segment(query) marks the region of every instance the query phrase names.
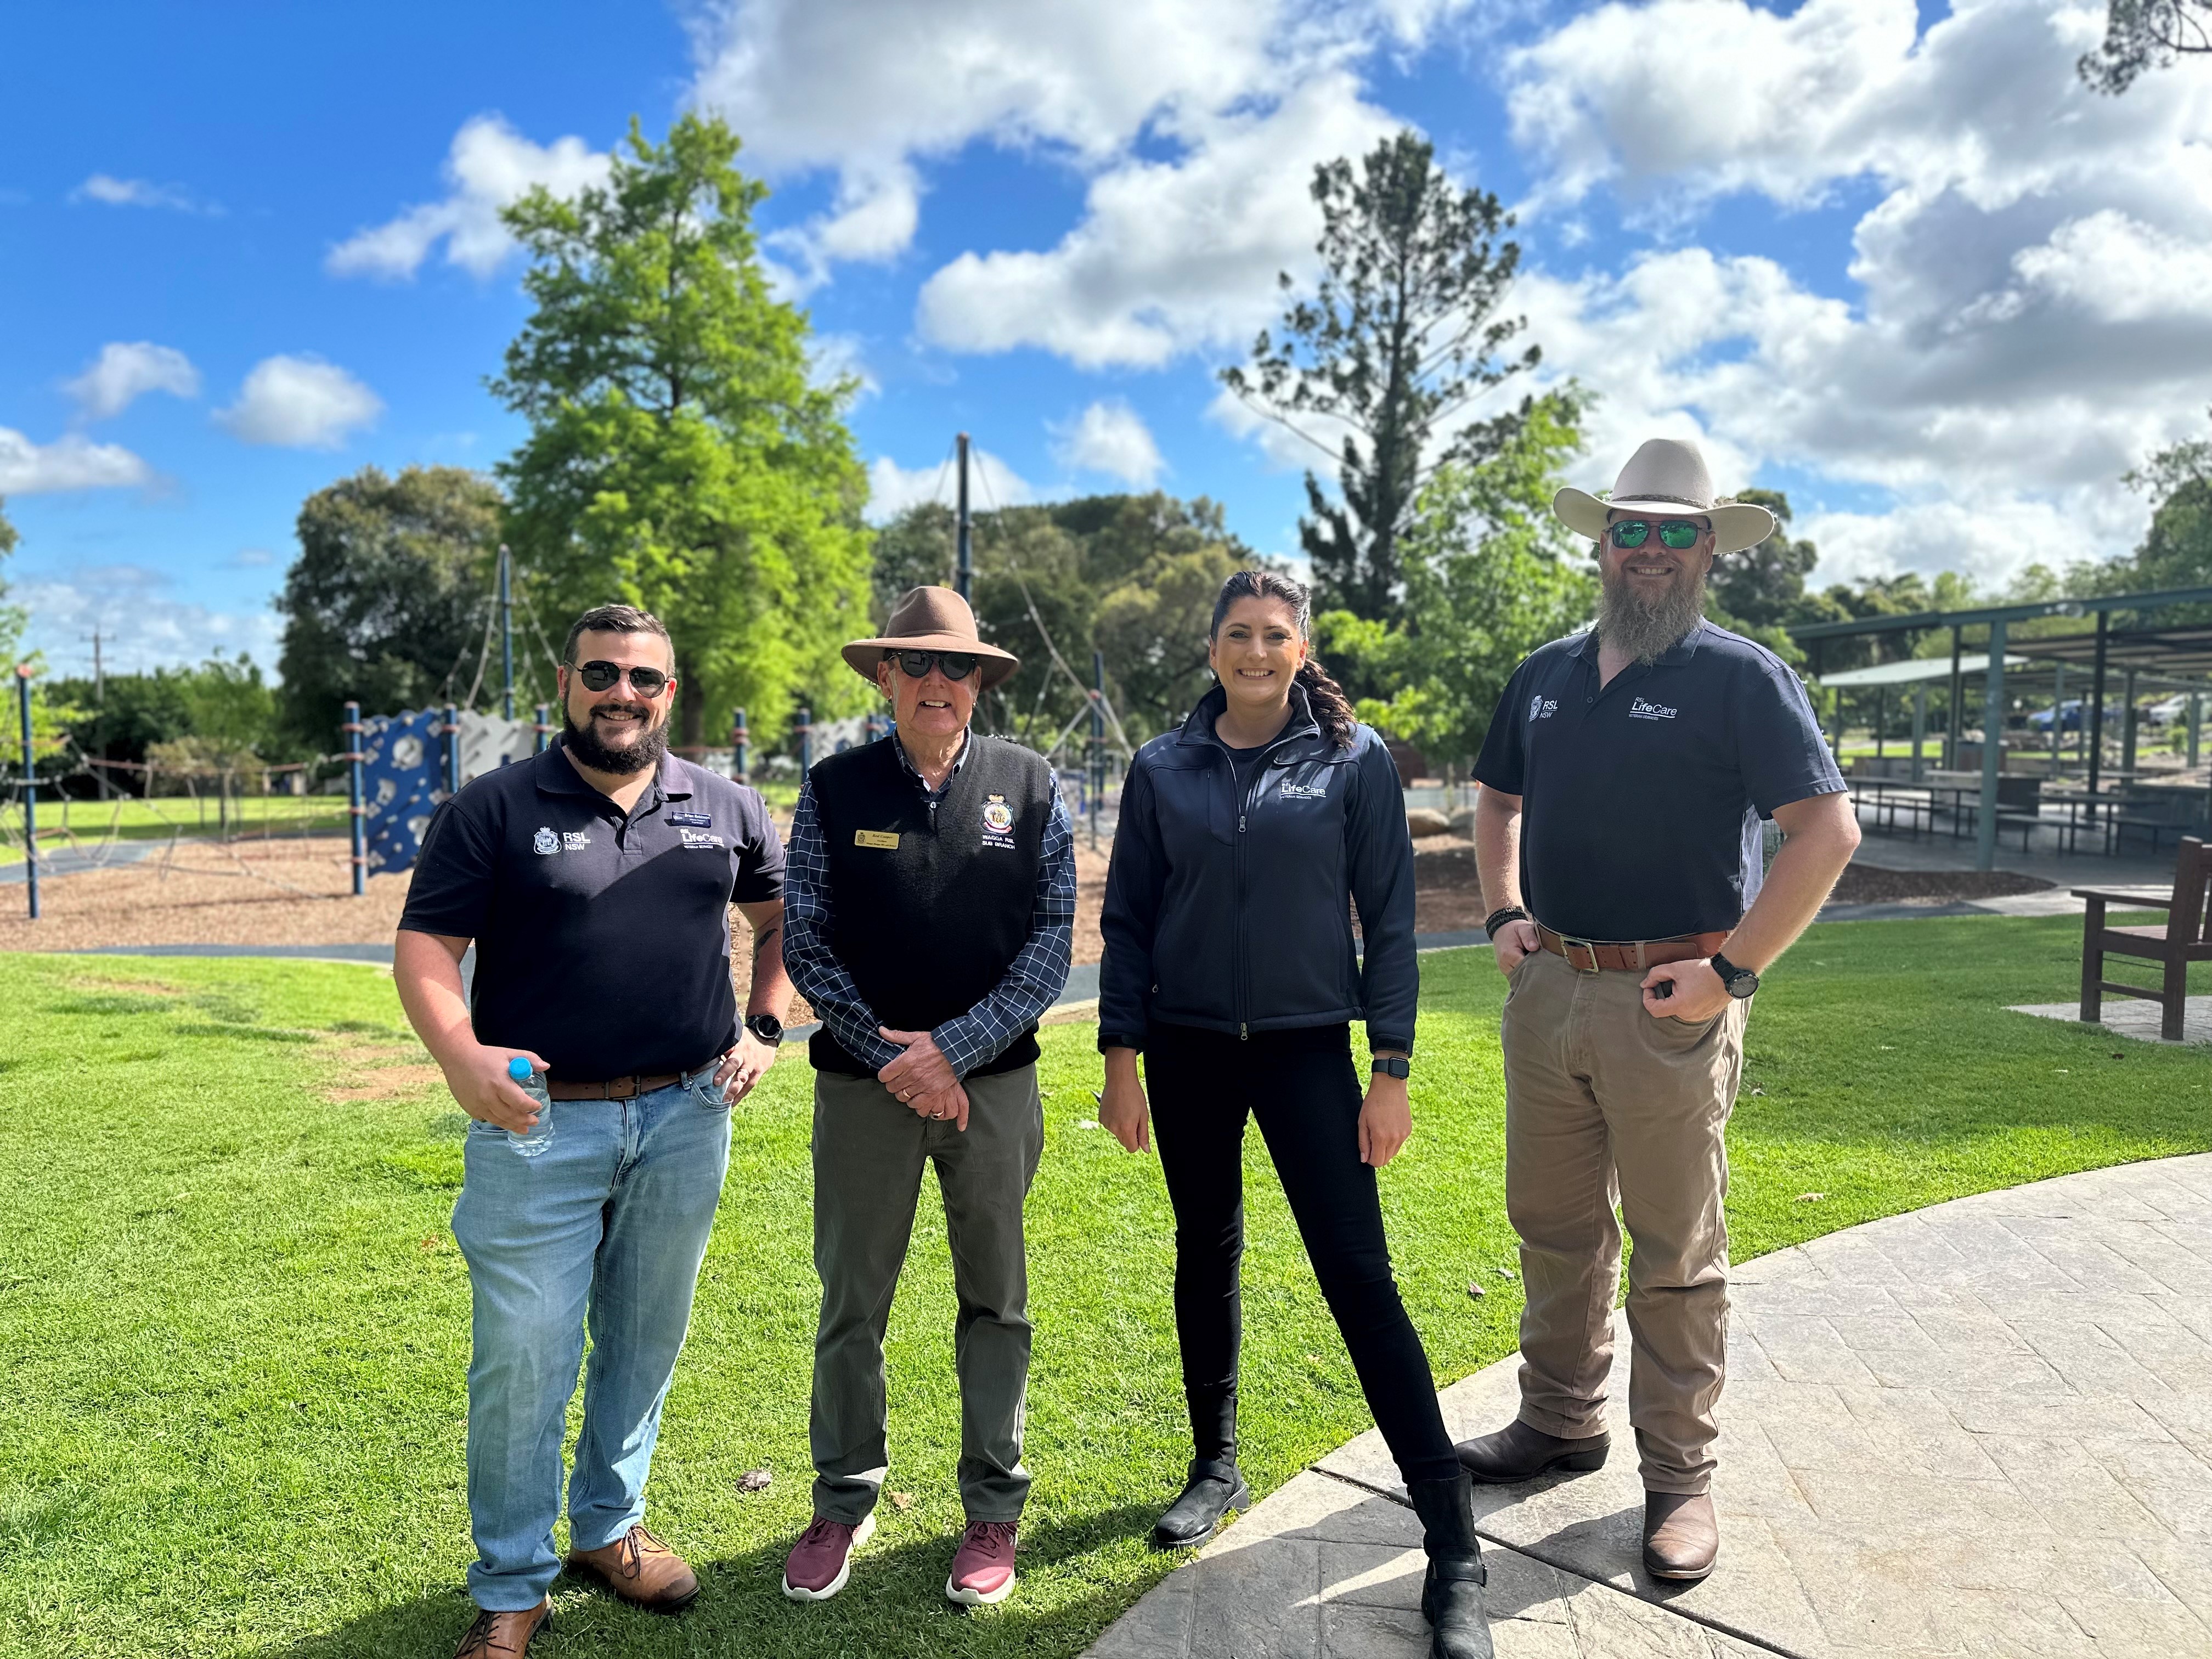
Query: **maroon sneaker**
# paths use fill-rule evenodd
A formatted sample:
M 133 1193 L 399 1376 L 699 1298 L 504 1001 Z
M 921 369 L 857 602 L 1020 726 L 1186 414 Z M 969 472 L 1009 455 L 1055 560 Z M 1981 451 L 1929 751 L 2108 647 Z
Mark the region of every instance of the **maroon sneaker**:
M 1005 1601 L 1014 1588 L 1017 1525 L 1010 1522 L 972 1522 L 967 1527 L 945 1589 L 949 1601 L 964 1606 L 993 1605 Z
M 817 1516 L 788 1556 L 781 1587 L 785 1596 L 801 1601 L 826 1601 L 838 1593 L 848 1581 L 852 1553 L 872 1536 L 876 1526 L 872 1512 L 854 1527 Z

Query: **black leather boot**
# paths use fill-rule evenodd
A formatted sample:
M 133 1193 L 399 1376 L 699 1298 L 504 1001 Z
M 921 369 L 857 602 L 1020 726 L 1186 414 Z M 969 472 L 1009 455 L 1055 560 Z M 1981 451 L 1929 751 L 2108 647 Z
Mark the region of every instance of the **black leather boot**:
M 1408 1493 L 1425 1528 L 1424 1545 L 1429 1559 L 1421 1608 L 1431 1628 L 1431 1659 L 1492 1659 L 1493 1650 L 1482 1595 L 1487 1576 L 1474 1528 L 1470 1480 L 1463 1474 L 1456 1478 L 1408 1483 Z
M 1201 1543 L 1210 1537 L 1227 1511 L 1249 1506 L 1251 1494 L 1232 1457 L 1226 1459 L 1197 1459 L 1191 1463 L 1186 1486 L 1181 1494 L 1157 1522 L 1151 1536 L 1155 1547 L 1165 1549 L 1181 1548 Z

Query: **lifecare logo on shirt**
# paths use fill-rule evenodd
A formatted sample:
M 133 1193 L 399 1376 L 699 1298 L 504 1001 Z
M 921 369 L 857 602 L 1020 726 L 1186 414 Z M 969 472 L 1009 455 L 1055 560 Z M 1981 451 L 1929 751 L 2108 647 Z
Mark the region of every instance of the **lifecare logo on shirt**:
M 1326 799 L 1328 793 L 1327 778 L 1325 775 L 1320 782 L 1308 784 L 1294 783 L 1286 775 L 1280 787 L 1279 794 L 1285 799 Z
M 1014 814 L 1003 794 L 990 794 L 981 810 L 983 846 L 1012 848 L 1015 844 L 1011 832 L 1014 823 Z
M 720 849 L 723 845 L 721 836 L 708 831 L 685 827 L 679 830 L 682 845 L 685 848 L 704 848 Z
M 1556 712 L 1559 705 L 1556 699 L 1547 699 L 1540 693 L 1533 696 L 1528 708 L 1528 718 L 1531 722 L 1540 718 L 1551 718 Z
M 1629 718 L 1650 720 L 1672 720 L 1677 716 L 1678 710 L 1673 707 L 1655 703 L 1639 696 L 1632 700 L 1629 713 Z

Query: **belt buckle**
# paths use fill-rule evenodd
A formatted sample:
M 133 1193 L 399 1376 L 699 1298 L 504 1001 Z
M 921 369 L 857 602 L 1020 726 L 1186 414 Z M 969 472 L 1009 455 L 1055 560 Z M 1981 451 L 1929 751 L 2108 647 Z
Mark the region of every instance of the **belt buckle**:
M 1573 938 L 1561 934 L 1562 957 L 1577 973 L 1594 976 L 1601 971 L 1594 943 L 1589 940 Z M 1577 948 L 1587 953 L 1589 965 L 1586 968 L 1576 963 L 1573 953 Z
M 636 1074 L 630 1074 L 619 1079 L 610 1080 L 606 1086 L 606 1097 L 611 1100 L 628 1100 L 635 1097 L 638 1092 Z

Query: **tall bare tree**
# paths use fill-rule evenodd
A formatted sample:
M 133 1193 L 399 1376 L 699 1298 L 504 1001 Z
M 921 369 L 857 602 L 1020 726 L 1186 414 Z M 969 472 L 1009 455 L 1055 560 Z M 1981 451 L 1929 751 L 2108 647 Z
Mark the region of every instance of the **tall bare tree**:
M 1301 540 L 1312 562 L 1322 607 L 1345 607 L 1370 620 L 1395 620 L 1402 605 L 1400 548 L 1424 483 L 1445 462 L 1478 462 L 1497 453 L 1519 428 L 1526 410 L 1508 410 L 1485 422 L 1468 418 L 1474 402 L 1540 358 L 1533 343 L 1515 358 L 1501 357 L 1526 320 L 1494 315 L 1518 267 L 1518 245 L 1497 240 L 1514 222 L 1492 193 L 1456 188 L 1434 160 L 1432 145 L 1409 130 L 1382 142 L 1357 167 L 1343 157 L 1316 167 L 1311 192 L 1323 216 L 1321 282 L 1310 297 L 1291 297 L 1276 331 L 1258 335 L 1248 364 L 1223 370 L 1222 382 L 1244 403 L 1335 457 L 1342 505 L 1332 501 L 1312 471 L 1305 477 L 1311 513 L 1301 521 Z M 1278 281 L 1287 294 L 1297 286 L 1286 272 Z
M 2099 48 L 2080 58 L 2076 67 L 2084 82 L 2098 91 L 2116 94 L 2124 92 L 2145 70 L 2170 66 L 2182 55 L 2212 53 L 2212 0 L 2109 0 L 2106 37 Z

